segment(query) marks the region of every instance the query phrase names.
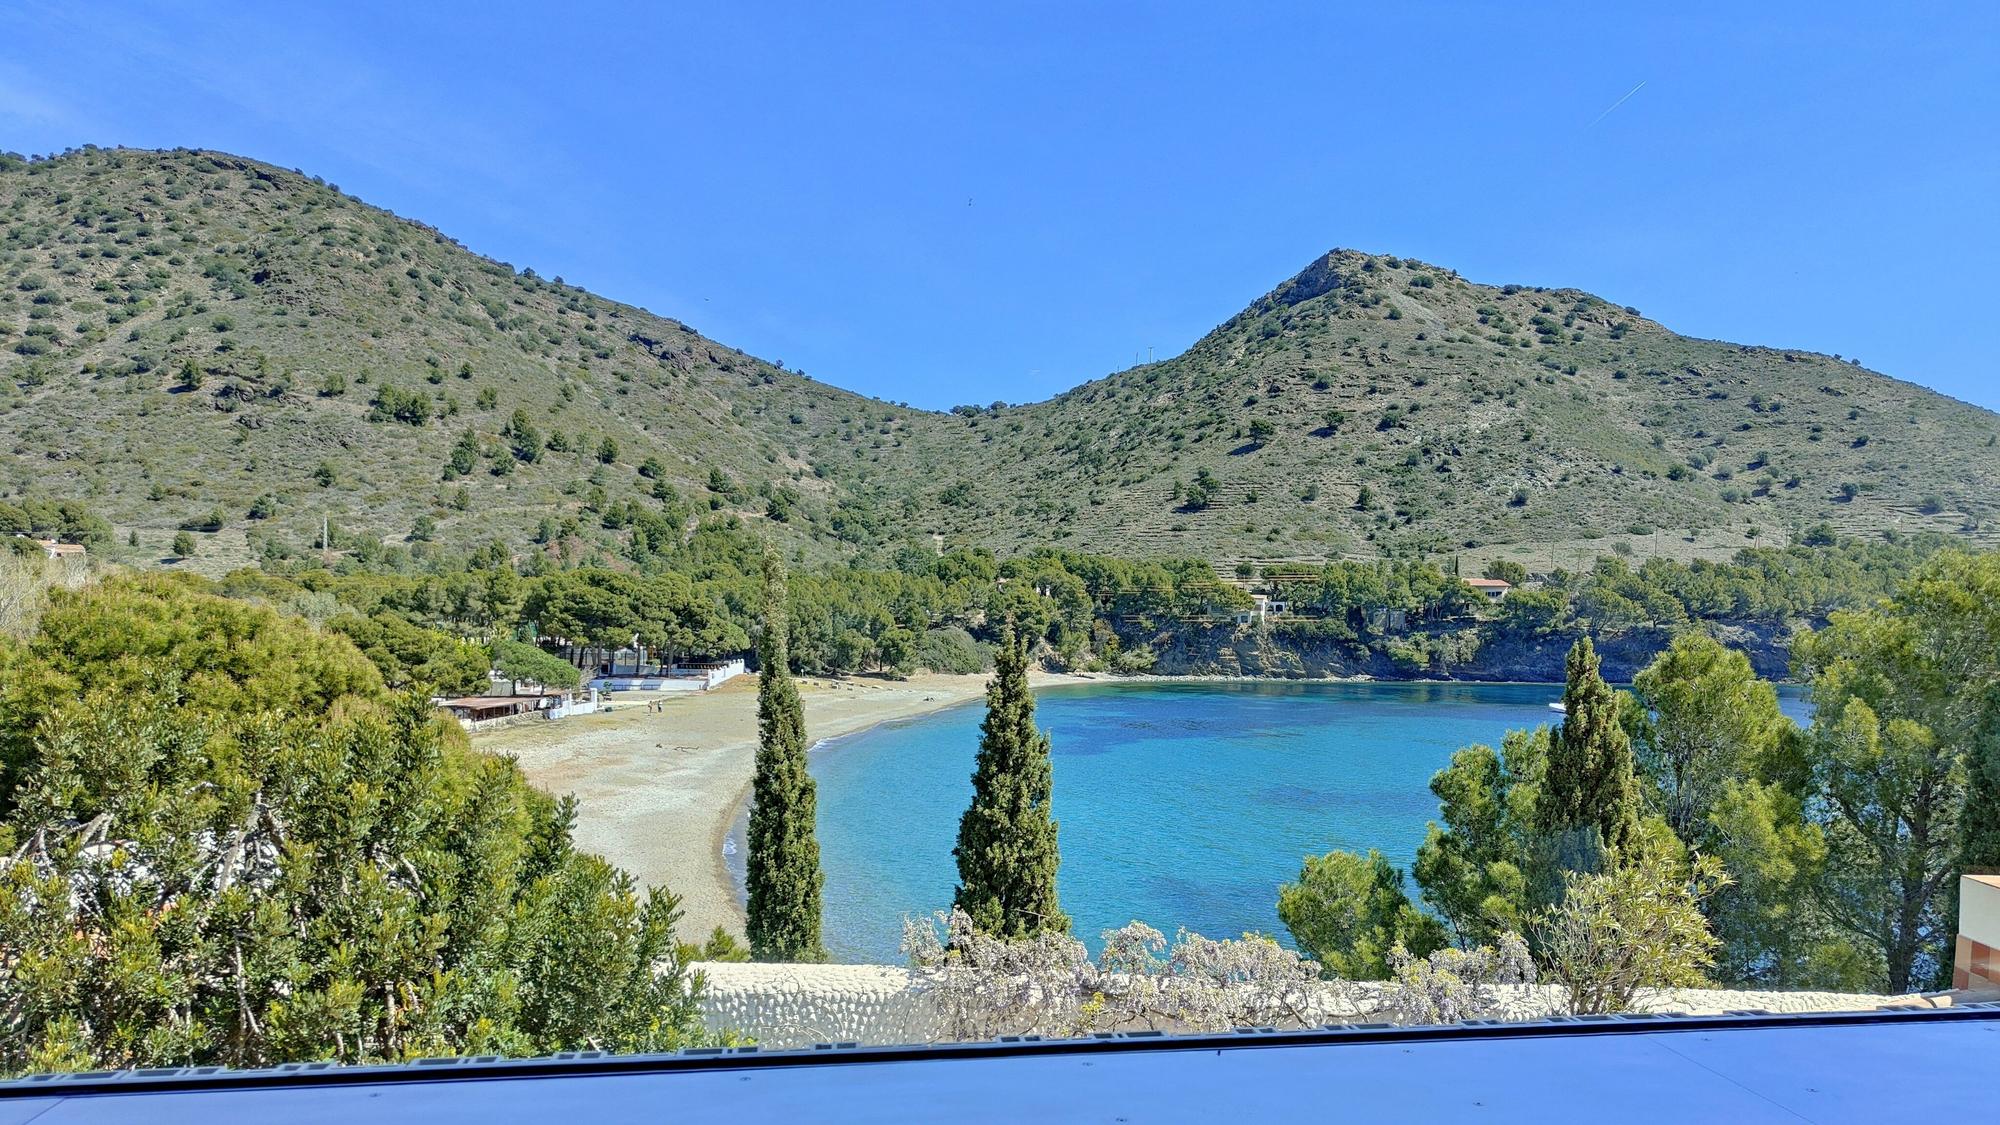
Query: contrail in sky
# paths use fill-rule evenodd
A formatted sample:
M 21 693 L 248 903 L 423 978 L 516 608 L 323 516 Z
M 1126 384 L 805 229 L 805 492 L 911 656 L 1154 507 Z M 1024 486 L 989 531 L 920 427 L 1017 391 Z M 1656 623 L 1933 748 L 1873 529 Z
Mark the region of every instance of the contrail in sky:
M 1647 83 L 1643 80 L 1601 113 L 1586 128 L 1593 127 L 1635 95 Z

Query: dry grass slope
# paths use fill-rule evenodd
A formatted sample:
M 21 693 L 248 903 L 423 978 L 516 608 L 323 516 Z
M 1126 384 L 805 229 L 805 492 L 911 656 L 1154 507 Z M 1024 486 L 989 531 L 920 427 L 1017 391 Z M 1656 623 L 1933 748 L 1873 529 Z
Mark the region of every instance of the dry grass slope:
M 224 154 L 87 150 L 50 161 L 0 168 L 0 492 L 87 498 L 96 510 L 137 531 L 145 554 L 160 554 L 179 526 L 224 516 L 197 559 L 249 557 L 248 533 L 311 545 L 322 521 L 401 539 L 429 516 L 441 541 L 528 540 L 544 515 L 563 516 L 628 497 L 651 505 L 660 478 L 694 505 L 765 518 L 774 492 L 802 542 L 834 538 L 835 511 L 866 489 L 910 424 L 913 412 L 815 383 L 703 337 L 688 327 L 474 255 L 433 230 L 364 205 L 309 177 Z M 444 480 L 453 447 L 470 430 L 482 451 L 470 473 Z M 533 462 L 512 455 L 511 421 L 520 411 L 540 437 Z M 639 474 L 648 457 L 659 461 L 654 477 Z
M 1468 548 L 1529 558 L 1589 545 L 1595 553 L 1622 539 L 1666 553 L 1724 552 L 1745 541 L 1780 542 L 1794 529 L 1823 520 L 1849 532 L 1933 529 L 1991 539 L 2000 504 L 2000 416 L 1828 356 L 1691 339 L 1580 291 L 1481 286 L 1413 260 L 1335 250 L 1175 358 L 1089 383 L 1046 403 L 958 420 L 964 441 L 986 452 L 961 479 L 970 495 L 950 529 L 1030 544 L 1055 527 L 1076 548 L 1268 560 Z M 1205 470 L 1216 484 L 1206 506 L 1186 504 L 1186 488 Z
M 343 532 L 455 545 L 550 538 L 572 560 L 615 549 L 623 531 L 603 514 L 625 501 L 678 513 L 734 512 L 817 557 L 933 541 L 1018 549 L 1046 542 L 1121 555 L 1197 554 L 1221 563 L 1443 550 L 1560 560 L 1629 542 L 1664 553 L 1718 553 L 1826 520 L 1847 531 L 1939 529 L 1990 539 L 2000 508 L 2000 417 L 1827 356 L 1690 339 L 1583 292 L 1483 286 L 1419 262 L 1336 250 L 1176 357 L 1093 381 L 1045 403 L 957 414 L 918 412 L 822 385 L 699 335 L 693 328 L 473 254 L 432 229 L 365 205 L 306 175 L 223 154 L 88 149 L 34 164 L 0 157 L 0 496 L 80 497 L 120 525 L 121 551 L 136 562 L 163 558 L 183 525 L 201 541 L 193 566 L 214 570 L 250 561 L 273 544 L 309 550 L 324 518 Z M 470 462 L 447 470 L 468 431 Z

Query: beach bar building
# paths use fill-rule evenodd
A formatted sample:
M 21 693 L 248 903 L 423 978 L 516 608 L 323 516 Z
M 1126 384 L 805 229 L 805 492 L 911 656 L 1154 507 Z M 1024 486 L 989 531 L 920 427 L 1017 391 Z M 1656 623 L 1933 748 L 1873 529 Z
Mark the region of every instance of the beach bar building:
M 482 729 L 530 713 L 540 708 L 545 697 L 540 695 L 500 696 L 487 695 L 442 699 L 438 705 L 448 711 L 470 730 Z
M 590 680 L 591 688 L 610 692 L 631 691 L 705 691 L 746 673 L 746 663 L 743 657 L 679 661 L 662 667 L 641 668 L 635 672 L 601 674 Z
M 569 691 L 553 690 L 445 698 L 436 701 L 437 706 L 448 711 L 468 730 L 481 730 L 521 720 L 563 718 L 573 715 L 592 713 L 599 709 L 599 694 L 593 687 L 582 697 Z

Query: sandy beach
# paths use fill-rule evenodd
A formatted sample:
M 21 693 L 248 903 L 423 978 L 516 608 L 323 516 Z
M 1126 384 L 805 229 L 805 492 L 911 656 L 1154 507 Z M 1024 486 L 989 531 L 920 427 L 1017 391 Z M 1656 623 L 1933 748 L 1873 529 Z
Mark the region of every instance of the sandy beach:
M 553 793 L 575 793 L 581 803 L 576 836 L 579 847 L 600 853 L 644 884 L 666 886 L 681 897 L 685 916 L 678 930 L 684 940 L 698 940 L 719 925 L 741 936 L 744 917 L 722 857 L 723 841 L 750 792 L 756 735 L 756 678 L 746 675 L 705 693 L 620 693 L 611 698 L 611 712 L 553 722 L 532 722 L 474 736 L 475 748 L 515 756 L 531 782 Z M 798 680 L 810 741 L 856 732 L 889 720 L 924 714 L 983 696 L 987 676 L 923 675 L 899 682 L 868 678 Z M 1036 674 L 1035 685 L 1090 681 L 1101 677 Z M 663 698 L 664 711 L 650 711 L 647 702 Z

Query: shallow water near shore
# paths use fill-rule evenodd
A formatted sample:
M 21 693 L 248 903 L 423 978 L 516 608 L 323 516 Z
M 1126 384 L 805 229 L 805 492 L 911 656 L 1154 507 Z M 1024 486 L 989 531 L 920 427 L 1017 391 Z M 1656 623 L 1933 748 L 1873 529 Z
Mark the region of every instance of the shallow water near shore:
M 1171 936 L 1180 926 L 1216 938 L 1260 930 L 1289 941 L 1275 911 L 1277 885 L 1297 876 L 1302 856 L 1336 849 L 1378 849 L 1396 865 L 1407 867 L 1438 809 L 1427 783 L 1462 745 L 1498 743 L 1507 730 L 1553 722 L 1561 685 L 1445 683 L 1125 683 L 1048 688 L 1039 692 L 1038 721 L 1051 738 L 1062 857 L 1060 892 L 1077 934 L 1096 948 L 1099 933 L 1138 918 Z M 902 918 L 948 906 L 957 877 L 952 853 L 959 816 L 967 805 L 983 705 L 976 703 L 826 741 L 814 749 L 809 764 L 819 783 L 819 834 L 826 877 L 825 939 L 838 961 L 898 963 Z M 1784 709 L 1801 720 L 1807 705 L 1787 691 Z M 742 828 L 730 864 L 740 885 Z

